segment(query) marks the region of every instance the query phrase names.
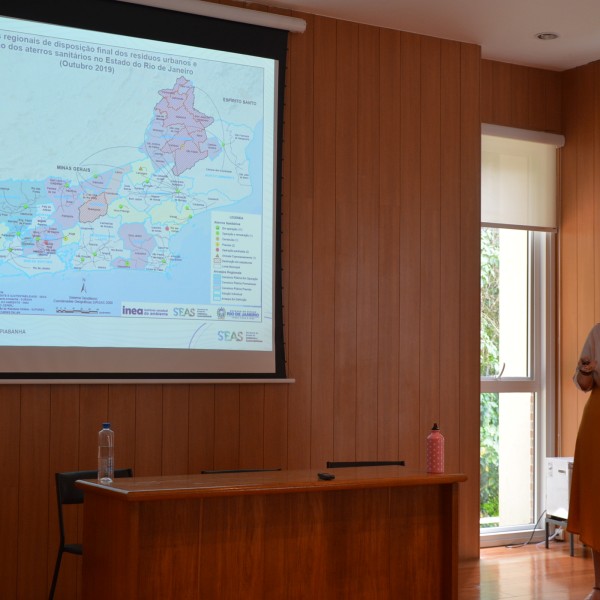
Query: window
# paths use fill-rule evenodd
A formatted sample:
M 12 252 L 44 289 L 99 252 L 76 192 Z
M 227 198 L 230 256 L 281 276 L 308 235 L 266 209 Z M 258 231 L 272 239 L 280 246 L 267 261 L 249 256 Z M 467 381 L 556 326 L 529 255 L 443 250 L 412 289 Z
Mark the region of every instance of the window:
M 553 454 L 554 425 L 552 420 L 554 399 L 554 307 L 555 193 L 554 189 L 556 153 L 555 146 L 530 141 L 497 139 L 484 134 L 482 144 L 481 312 L 481 504 L 480 508 L 481 544 L 487 546 L 527 541 L 544 510 L 544 458 Z M 544 196 L 550 196 L 551 208 L 543 207 Z M 539 152 L 532 144 L 544 146 Z

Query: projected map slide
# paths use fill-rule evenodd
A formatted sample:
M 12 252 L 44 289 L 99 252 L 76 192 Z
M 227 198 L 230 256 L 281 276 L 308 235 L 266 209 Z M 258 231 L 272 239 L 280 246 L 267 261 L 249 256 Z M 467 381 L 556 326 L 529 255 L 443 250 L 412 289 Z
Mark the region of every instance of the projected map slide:
M 0 50 L 2 138 L 0 149 L 0 346 L 36 346 L 264 350 L 272 350 L 275 64 L 272 60 L 42 24 L 0 17 Z

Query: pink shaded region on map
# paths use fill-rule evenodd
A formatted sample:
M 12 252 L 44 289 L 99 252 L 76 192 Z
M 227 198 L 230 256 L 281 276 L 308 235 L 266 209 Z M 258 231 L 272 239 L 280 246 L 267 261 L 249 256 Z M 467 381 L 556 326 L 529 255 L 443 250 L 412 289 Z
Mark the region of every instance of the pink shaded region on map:
M 214 122 L 213 118 L 202 113 L 194 108 L 195 95 L 193 85 L 185 77 L 179 77 L 171 90 L 158 91 L 162 98 L 155 106 L 155 119 L 151 129 L 152 139 L 148 141 L 148 147 L 152 159 L 159 165 L 167 162 L 160 155 L 170 155 L 174 161 L 173 174 L 179 175 L 191 168 L 199 161 L 207 158 L 209 151 L 207 141 L 206 129 Z M 159 137 L 162 143 L 157 143 Z

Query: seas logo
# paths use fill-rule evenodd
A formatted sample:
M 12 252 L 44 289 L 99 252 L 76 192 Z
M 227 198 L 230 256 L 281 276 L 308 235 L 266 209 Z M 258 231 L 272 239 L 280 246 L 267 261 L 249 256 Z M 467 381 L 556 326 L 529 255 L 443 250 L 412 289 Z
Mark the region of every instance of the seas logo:
M 196 313 L 195 308 L 174 307 L 173 312 L 174 310 L 174 316 L 177 317 L 195 317 Z
M 218 340 L 228 342 L 242 342 L 244 338 L 243 331 L 219 330 L 217 333 Z

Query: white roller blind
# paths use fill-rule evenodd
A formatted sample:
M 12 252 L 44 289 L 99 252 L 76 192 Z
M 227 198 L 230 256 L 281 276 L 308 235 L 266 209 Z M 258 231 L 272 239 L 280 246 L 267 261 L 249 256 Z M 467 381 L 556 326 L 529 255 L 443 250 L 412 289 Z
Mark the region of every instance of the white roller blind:
M 548 141 L 532 141 L 528 139 L 517 139 L 512 129 L 512 137 L 486 134 L 485 129 L 482 138 L 482 184 L 481 194 L 482 210 L 481 221 L 486 225 L 552 231 L 556 231 L 557 226 L 556 179 L 556 149 L 562 140 L 562 136 L 549 136 Z

